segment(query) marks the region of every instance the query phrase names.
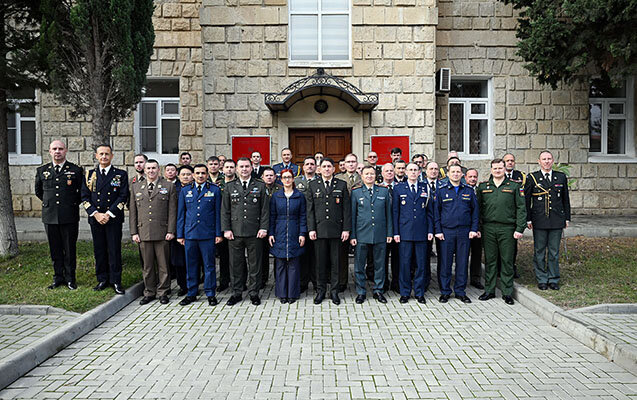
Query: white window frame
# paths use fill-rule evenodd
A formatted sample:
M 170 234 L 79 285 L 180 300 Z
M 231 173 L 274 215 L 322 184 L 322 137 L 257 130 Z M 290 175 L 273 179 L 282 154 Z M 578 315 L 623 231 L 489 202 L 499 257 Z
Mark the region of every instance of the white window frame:
M 35 107 L 36 99 L 8 99 L 8 106 L 17 105 L 17 110 L 15 111 L 16 121 L 16 152 L 9 152 L 9 165 L 38 165 L 42 164 L 42 159 L 41 155 L 37 154 L 38 150 L 38 142 L 39 136 L 38 134 L 37 107 Z M 21 121 L 31 121 L 35 123 L 35 142 L 36 154 L 22 154 L 21 149 Z M 22 117 L 19 111 L 20 104 L 28 104 L 31 103 L 34 105 L 34 117 Z
M 179 97 L 143 97 L 137 107 L 135 114 L 135 122 L 134 126 L 135 136 L 135 148 L 137 153 L 142 153 L 141 116 L 142 103 L 156 103 L 156 152 L 143 152 L 148 157 L 156 160 L 162 165 L 169 163 L 178 163 L 179 157 L 179 152 L 176 154 L 164 154 L 161 152 L 162 146 L 162 120 L 171 119 L 175 119 L 180 120 L 180 130 L 179 134 L 181 137 L 181 103 Z M 178 106 L 178 110 L 177 114 L 163 114 L 163 102 L 177 102 Z
M 459 157 L 463 160 L 488 160 L 493 158 L 494 140 L 495 142 L 493 115 L 493 101 L 494 97 L 493 92 L 493 80 L 489 77 L 454 77 L 451 81 L 461 81 L 465 82 L 470 81 L 487 81 L 487 98 L 463 97 L 448 97 L 447 112 L 447 147 L 449 151 L 454 150 L 458 152 Z M 487 153 L 481 154 L 473 154 L 469 153 L 470 146 L 469 123 L 470 119 L 477 120 L 487 120 L 487 136 L 488 142 Z M 450 132 L 451 126 L 449 117 L 451 104 L 463 104 L 463 143 L 464 151 L 450 148 Z M 485 110 L 485 114 L 471 114 L 471 104 L 486 104 Z
M 348 43 L 348 60 L 322 60 L 322 39 L 321 32 L 323 15 L 344 15 L 346 11 L 321 11 L 322 0 L 317 0 L 317 12 L 301 11 L 293 11 L 288 1 L 288 67 L 316 67 L 339 68 L 347 68 L 352 67 L 352 0 L 348 0 L 348 8 L 346 12 L 348 19 L 349 38 Z M 292 40 L 291 23 L 293 15 L 301 15 L 312 16 L 316 15 L 318 19 L 317 33 L 318 37 L 318 60 L 292 60 Z
M 635 131 L 634 110 L 635 106 L 634 99 L 634 85 L 635 81 L 634 77 L 628 77 L 625 81 L 626 97 L 616 98 L 601 98 L 589 97 L 589 111 L 592 104 L 602 104 L 601 150 L 601 152 L 590 152 L 590 129 L 589 132 L 589 162 L 612 163 L 633 163 L 637 161 L 637 157 L 635 149 Z M 608 138 L 608 120 L 615 119 L 625 120 L 625 154 L 608 154 L 607 144 Z M 624 104 L 624 114 L 609 114 L 609 107 L 611 103 L 614 104 Z M 591 117 L 589 112 L 589 128 Z

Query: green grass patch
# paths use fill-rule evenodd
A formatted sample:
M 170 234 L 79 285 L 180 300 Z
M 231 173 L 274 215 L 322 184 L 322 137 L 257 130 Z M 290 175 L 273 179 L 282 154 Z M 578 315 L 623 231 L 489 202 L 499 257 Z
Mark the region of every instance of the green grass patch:
M 533 241 L 524 239 L 520 241 L 517 262 L 520 278 L 517 282 L 562 308 L 569 309 L 599 304 L 614 303 L 637 303 L 637 238 L 602 238 L 570 237 L 562 240 L 560 251 L 560 268 L 561 282 L 559 291 L 548 290 L 542 291 L 538 289 L 533 268 Z M 568 254 L 564 250 L 564 240 L 566 240 Z
M 9 259 L 0 260 L 0 304 L 32 304 L 47 305 L 81 313 L 89 310 L 105 302 L 115 295 L 113 289 L 108 289 L 98 292 L 91 290 L 97 283 L 95 275 L 95 266 L 92 242 L 80 241 L 77 245 L 77 264 L 76 277 L 78 289 L 74 291 L 68 290 L 64 285 L 53 290 L 46 289 L 53 281 L 53 268 L 47 243 L 20 243 L 19 256 Z M 122 283 L 126 289 L 142 280 L 142 274 L 137 245 L 132 243 L 122 244 L 122 258 L 123 264 Z

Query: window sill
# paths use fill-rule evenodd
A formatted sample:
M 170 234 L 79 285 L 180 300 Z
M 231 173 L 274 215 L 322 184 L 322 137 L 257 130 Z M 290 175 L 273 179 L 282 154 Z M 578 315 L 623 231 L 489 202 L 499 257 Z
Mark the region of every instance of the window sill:
M 491 160 L 493 159 L 492 155 L 488 154 L 464 154 L 460 153 L 459 156 L 460 160 L 461 158 L 461 163 L 462 165 L 462 161 L 468 161 L 487 160 Z
M 329 62 L 321 61 L 290 61 L 287 66 L 292 68 L 296 67 L 300 67 L 321 68 L 351 68 L 352 64 L 351 61 L 333 61 Z
M 145 153 L 145 154 L 149 159 L 153 159 L 157 160 L 162 167 L 169 163 L 172 163 L 179 167 L 179 155 L 177 154 L 171 154 L 149 153 Z
M 637 163 L 637 157 L 630 156 L 614 155 L 592 155 L 588 157 L 588 163 Z
M 30 154 L 23 155 L 13 154 L 9 154 L 9 165 L 23 166 L 32 165 L 42 165 L 42 158 L 40 155 Z

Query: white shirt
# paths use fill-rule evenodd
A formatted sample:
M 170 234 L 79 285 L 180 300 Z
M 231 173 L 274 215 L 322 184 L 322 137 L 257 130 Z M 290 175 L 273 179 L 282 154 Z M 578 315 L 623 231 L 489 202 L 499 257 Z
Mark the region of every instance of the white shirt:
M 245 182 L 245 186 L 247 187 L 248 185 L 249 187 L 250 179 L 246 180 L 245 181 L 240 179 L 242 187 L 243 186 Z
M 552 180 L 552 170 L 547 172 L 546 172 L 542 170 L 540 172 L 542 173 L 543 179 L 547 173 L 548 175 L 548 179 L 550 183 Z
M 102 170 L 105 170 L 105 175 L 108 175 L 109 172 L 112 166 L 113 165 L 108 165 L 110 166 L 104 167 L 99 166 L 98 169 L 98 173 L 101 174 L 102 174 Z
M 54 170 L 58 165 L 61 172 L 61 170 L 62 170 L 66 162 L 66 160 L 65 160 L 60 164 L 55 164 L 57 163 L 53 162 L 53 166 Z

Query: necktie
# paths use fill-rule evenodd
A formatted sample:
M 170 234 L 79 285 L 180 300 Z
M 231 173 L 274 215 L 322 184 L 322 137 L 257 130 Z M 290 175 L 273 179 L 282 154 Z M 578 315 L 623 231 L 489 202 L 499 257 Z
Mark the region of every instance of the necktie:
M 369 189 L 369 194 L 371 198 L 373 195 L 373 188 L 369 188 L 368 191 Z
M 149 183 L 148 187 L 148 191 L 151 192 L 152 192 L 154 187 L 154 183 L 150 182 L 152 183 Z
M 330 192 L 330 181 L 326 181 L 325 184 L 326 192 Z
M 435 191 L 435 182 L 430 182 L 430 185 L 431 191 Z
M 243 189 L 244 191 L 247 190 L 247 181 L 244 181 L 243 184 Z
M 61 166 L 57 165 L 55 167 L 55 173 L 58 174 L 60 173 L 60 167 Z
M 201 185 L 197 185 L 197 190 L 199 195 L 201 193 L 202 187 Z
M 416 192 L 415 185 L 413 184 L 412 183 L 411 188 L 412 194 L 415 194 Z
M 511 175 L 513 175 L 511 173 L 507 173 L 506 176 L 508 179 L 511 179 Z
M 545 173 L 544 176 L 546 181 L 550 182 L 550 180 L 549 173 Z
M 106 169 L 102 169 L 102 177 L 105 178 L 106 176 Z

